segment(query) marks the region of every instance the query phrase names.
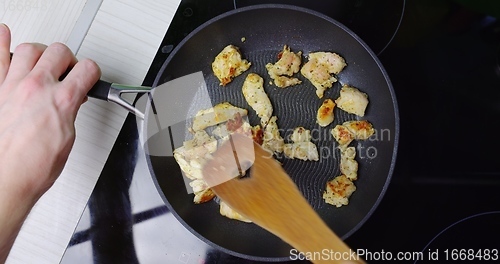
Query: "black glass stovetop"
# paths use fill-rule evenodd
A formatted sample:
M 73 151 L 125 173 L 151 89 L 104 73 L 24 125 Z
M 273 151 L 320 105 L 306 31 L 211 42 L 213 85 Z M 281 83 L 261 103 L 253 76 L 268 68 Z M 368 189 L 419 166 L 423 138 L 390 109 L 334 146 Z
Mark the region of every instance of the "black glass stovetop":
M 151 85 L 162 64 L 176 45 L 196 27 L 213 17 L 234 8 L 263 3 L 287 3 L 315 9 L 341 22 L 361 37 L 378 56 L 392 81 L 399 105 L 401 129 L 399 148 L 396 166 L 391 183 L 380 205 L 364 225 L 345 241 L 353 248 L 372 253 L 371 258 L 383 263 L 384 259 L 402 257 L 407 260 L 394 263 L 414 263 L 416 258 L 424 258 L 419 263 L 426 263 L 428 259 L 438 257 L 432 263 L 469 258 L 470 263 L 487 263 L 486 254 L 492 262 L 500 247 L 500 147 L 497 137 L 500 117 L 500 22 L 495 17 L 500 11 L 484 7 L 488 1 L 412 0 L 279 1 L 249 0 L 222 1 L 218 0 L 183 0 L 163 41 L 144 81 L 144 85 Z M 155 188 L 138 141 L 138 135 L 134 117 L 130 115 L 126 120 L 61 263 L 252 263 L 215 250 L 185 229 L 167 209 Z M 422 257 L 413 252 L 422 252 Z

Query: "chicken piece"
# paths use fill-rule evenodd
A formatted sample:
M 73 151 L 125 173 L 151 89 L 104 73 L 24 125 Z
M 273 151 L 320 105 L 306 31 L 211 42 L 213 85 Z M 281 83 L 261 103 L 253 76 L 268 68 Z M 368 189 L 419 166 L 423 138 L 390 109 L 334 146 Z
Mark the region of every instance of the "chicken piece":
M 185 160 L 184 156 L 174 151 L 174 158 L 178 164 L 183 174 L 183 175 L 192 180 L 197 179 L 202 179 L 202 172 L 200 168 L 196 168 L 190 165 L 189 161 Z M 175 150 L 178 151 L 178 149 Z
M 361 140 L 365 140 L 367 139 L 375 133 L 373 126 L 370 122 L 365 120 L 360 120 L 362 121 L 347 121 L 343 123 L 343 126 L 347 128 L 353 135 L 354 139 Z
M 214 144 L 215 144 L 215 137 L 208 135 L 207 131 L 201 130 L 200 131 L 196 131 L 192 140 L 190 141 L 194 142 L 194 146 L 202 146 L 206 148 L 211 153 L 215 151 L 216 149 Z M 188 145 L 186 140 L 183 145 L 187 147 Z
M 212 131 L 212 136 L 213 134 L 216 138 L 221 139 L 229 135 L 230 131 L 229 132 L 225 123 L 223 123 L 221 124 L 216 125 Z
M 365 111 L 369 102 L 367 94 L 360 91 L 356 88 L 346 85 L 341 88 L 340 96 L 335 102 L 339 108 L 349 113 L 355 114 L 362 117 L 365 115 Z
M 356 151 L 355 147 L 349 147 L 347 148 L 341 152 L 342 156 L 348 159 L 355 159 L 356 155 Z
M 319 108 L 317 112 L 317 122 L 320 126 L 325 127 L 332 123 L 334 120 L 334 113 L 335 103 L 330 99 L 325 99 L 323 103 Z
M 316 59 L 322 66 L 327 68 L 328 72 L 334 74 L 339 74 L 347 65 L 344 58 L 339 55 L 340 54 L 329 52 L 317 52 L 313 53 L 310 53 L 308 57 L 310 58 L 308 59 Z
M 203 179 L 198 179 L 191 181 L 189 184 L 191 187 L 195 195 L 193 201 L 196 204 L 207 202 L 211 200 L 215 197 L 215 193 L 211 190 Z
M 341 149 L 345 148 L 346 147 L 354 140 L 354 136 L 352 132 L 344 126 L 342 125 L 336 125 L 331 131 L 332 135 L 339 144 Z
M 244 96 L 247 102 L 255 111 L 260 118 L 262 127 L 266 126 L 269 120 L 272 115 L 273 109 L 271 102 L 263 87 L 263 78 L 258 75 L 254 73 L 250 73 L 246 78 L 243 85 L 242 90 Z
M 300 70 L 301 60 L 301 56 L 302 52 L 300 51 L 296 53 L 290 51 L 290 49 L 286 44 L 283 49 L 278 56 L 278 60 L 275 64 L 269 63 L 266 66 L 269 76 L 274 80 L 274 84 L 278 87 L 283 88 L 301 83 L 300 79 L 291 77 Z
M 270 152 L 274 152 L 279 153 L 283 152 L 284 144 L 284 139 L 281 137 L 277 123 L 277 116 L 272 116 L 263 133 L 263 138 L 262 147 Z
M 340 207 L 344 205 L 348 205 L 349 199 L 352 194 L 356 189 L 356 187 L 352 181 L 348 179 L 345 175 L 340 175 L 335 178 L 327 183 L 325 192 L 323 194 L 323 198 L 326 203 L 333 205 L 337 207 Z
M 185 141 L 183 144 L 183 148 L 179 148 L 178 153 L 182 153 L 183 156 L 190 160 L 201 158 L 207 158 L 209 154 L 213 153 L 217 149 L 217 144 L 216 140 L 213 136 L 209 136 L 206 131 L 202 130 L 195 132 L 193 139 Z M 176 150 L 173 151 L 176 152 Z
M 220 85 L 224 86 L 232 81 L 235 77 L 239 75 L 248 69 L 251 65 L 251 63 L 243 59 L 240 53 L 239 48 L 233 45 L 228 45 L 217 55 L 212 63 L 212 69 L 215 75 L 220 81 Z
M 241 116 L 240 113 L 236 113 L 234 117 L 233 118 L 228 120 L 227 122 L 216 125 L 212 131 L 212 135 L 219 139 L 223 139 L 227 138 L 228 135 L 234 133 L 239 133 L 244 134 L 248 136 L 252 135 L 253 131 L 252 132 L 253 129 L 248 122 L 248 121 Z
M 274 78 L 274 83 L 277 87 L 282 88 L 284 88 L 302 83 L 302 81 L 297 78 L 285 76 L 278 76 L 275 80 Z
M 226 122 L 226 130 L 230 133 L 237 133 L 245 135 L 249 137 L 253 136 L 252 135 L 252 126 L 245 120 L 243 118 L 240 114 L 241 113 L 236 113 L 234 117 Z
M 311 140 L 311 136 L 310 131 L 302 127 L 297 127 L 294 131 L 291 136 L 292 143 L 285 144 L 284 147 L 283 152 L 285 156 L 292 159 L 297 158 L 303 160 L 319 161 L 319 154 L 316 146 Z
M 194 193 L 199 193 L 206 190 L 207 189 L 209 189 L 209 187 L 206 182 L 202 179 L 196 179 L 190 182 L 189 183 L 189 184 L 192 189 Z
M 318 98 L 322 98 L 326 89 L 332 87 L 333 83 L 338 81 L 335 77 L 331 76 L 327 69 L 319 64 L 317 60 L 311 59 L 301 68 L 301 74 L 311 82 L 316 88 L 316 94 Z
M 317 148 L 315 144 L 311 142 L 294 142 L 296 143 L 292 143 L 284 144 L 284 146 L 283 153 L 289 158 L 293 159 L 295 158 L 303 160 L 317 161 L 319 160 L 319 156 Z
M 266 65 L 266 69 L 267 69 L 270 76 L 273 80 L 279 76 L 291 76 L 296 73 L 300 70 L 301 58 L 302 52 L 300 51 L 296 53 L 292 52 L 289 47 L 285 45 L 280 53 L 279 52 L 278 59 L 279 59 L 275 64 L 269 63 Z
M 237 112 L 242 116 L 246 116 L 248 112 L 246 109 L 241 108 L 234 106 L 227 102 L 222 103 L 218 104 L 213 107 L 206 109 L 198 111 L 193 120 L 192 130 L 197 131 L 202 130 L 206 128 L 226 121 L 234 117 Z
M 226 125 L 226 130 L 229 132 L 235 132 L 241 130 L 244 123 L 244 121 L 240 113 L 235 113 L 235 114 L 232 119 L 227 120 Z
M 179 165 L 184 175 L 188 178 L 193 180 L 196 179 L 201 179 L 202 177 L 201 169 L 205 162 L 217 148 L 217 142 L 215 138 L 210 136 L 203 130 L 196 132 L 193 139 L 184 142 L 182 146 L 174 150 L 173 154 L 175 159 Z
M 252 221 L 246 218 L 228 206 L 225 202 L 221 201 L 220 204 L 220 214 L 227 217 L 231 219 L 233 219 L 248 223 L 251 223 Z
M 253 141 L 260 145 L 263 145 L 264 131 L 259 124 L 251 128 L 252 133 L 252 137 Z
M 202 176 L 202 169 L 207 160 L 211 158 L 211 154 L 217 150 L 218 143 L 214 136 L 209 136 L 205 130 L 199 130 L 195 132 L 193 139 L 183 142 L 183 146 L 174 150 L 174 157 L 179 165 L 184 175 L 188 178 L 192 180 L 189 184 L 195 194 L 194 201 L 196 203 L 200 203 L 205 202 L 211 199 L 215 196 L 212 191 L 207 191 L 208 187 Z M 228 120 L 223 126 L 218 126 L 214 131 L 218 138 L 222 140 L 227 140 L 230 133 L 239 133 L 251 136 L 251 128 L 249 124 L 243 120 L 239 112 L 236 113 L 233 118 Z
M 311 136 L 310 130 L 308 130 L 303 127 L 298 127 L 296 128 L 295 128 L 290 138 L 292 141 L 296 143 L 301 142 L 306 142 L 311 141 L 312 137 Z
M 302 68 L 300 72 L 306 78 L 316 87 L 316 93 L 319 98 L 322 98 L 326 89 L 330 88 L 337 79 L 331 74 L 337 74 L 341 72 L 346 65 L 344 58 L 339 55 L 335 53 L 327 52 L 317 52 L 308 54 L 309 60 Z
M 358 164 L 356 160 L 355 161 L 356 151 L 354 147 L 349 147 L 342 151 L 341 150 L 340 169 L 341 173 L 345 175 L 349 180 L 353 181 L 357 180 Z
M 204 203 L 209 201 L 213 199 L 215 197 L 215 193 L 209 188 L 195 194 L 193 201 L 196 204 Z

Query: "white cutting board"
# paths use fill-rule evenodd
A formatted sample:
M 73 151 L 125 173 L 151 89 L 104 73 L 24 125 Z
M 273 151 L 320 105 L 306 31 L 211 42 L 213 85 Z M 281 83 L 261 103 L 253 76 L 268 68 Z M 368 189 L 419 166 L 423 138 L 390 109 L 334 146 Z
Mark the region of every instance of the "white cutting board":
M 103 73 L 102 79 L 113 82 L 140 85 L 144 78 L 179 4 L 181 0 L 0 0 L 0 21 L 8 25 L 13 33 L 11 51 L 19 44 L 25 42 L 37 42 L 48 44 L 58 41 L 66 44 L 76 53 L 78 58 L 91 58 L 99 64 Z M 76 123 L 77 139 L 64 170 L 54 185 L 39 201 L 26 220 L 7 259 L 7 263 L 59 263 L 75 229 L 128 112 L 113 104 L 90 99 L 80 110 Z

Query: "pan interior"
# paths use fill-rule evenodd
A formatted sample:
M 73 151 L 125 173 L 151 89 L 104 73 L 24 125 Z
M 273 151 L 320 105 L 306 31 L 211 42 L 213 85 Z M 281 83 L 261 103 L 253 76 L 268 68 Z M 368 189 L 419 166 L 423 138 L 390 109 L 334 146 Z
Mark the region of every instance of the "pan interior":
M 359 228 L 377 206 L 387 187 L 392 172 L 399 128 L 396 103 L 390 82 L 377 59 L 365 44 L 346 28 L 329 18 L 305 9 L 280 5 L 264 5 L 239 9 L 211 20 L 190 34 L 173 52 L 162 68 L 156 80 L 155 85 L 202 70 L 213 105 L 227 101 L 234 105 L 248 109 L 250 125 L 259 124 L 259 118 L 246 102 L 241 92 L 242 83 L 248 73 L 256 73 L 264 78 L 264 88 L 270 97 L 278 123 L 285 141 L 295 127 L 302 126 L 312 131 L 313 141 L 321 154 L 318 162 L 294 160 L 278 157 L 283 166 L 311 204 L 330 227 L 341 237 L 345 239 Z M 275 236 L 255 225 L 228 219 L 220 215 L 217 201 L 196 205 L 192 202 L 193 196 L 187 193 L 180 170 L 173 157 L 147 156 L 149 165 L 155 182 L 166 204 L 181 222 L 192 232 L 211 245 L 233 255 L 254 260 L 283 261 L 289 259 L 291 247 Z M 286 43 L 294 51 L 303 51 L 305 62 L 308 53 L 318 51 L 330 51 L 338 53 L 345 58 L 348 65 L 338 76 L 339 82 L 327 91 L 323 99 L 319 99 L 312 84 L 299 74 L 302 84 L 284 89 L 269 84 L 270 79 L 265 69 L 265 64 L 277 61 L 277 55 Z M 369 140 L 356 142 L 359 179 L 355 182 L 357 189 L 351 198 L 349 205 L 338 208 L 325 204 L 321 198 L 326 182 L 339 175 L 339 165 L 340 153 L 329 131 L 337 124 L 356 119 L 368 119 L 376 128 L 376 135 Z M 316 125 L 316 111 L 325 98 L 337 99 L 340 88 L 343 83 L 353 85 L 368 94 L 370 102 L 366 115 L 362 118 L 335 109 L 335 122 L 324 128 Z M 253 63 L 250 69 L 222 88 L 212 72 L 211 64 L 215 56 L 228 44 L 238 46 L 244 57 Z M 180 132 L 171 134 L 165 130 L 153 136 L 146 144 L 155 144 L 173 139 L 176 146 L 181 145 L 183 140 L 187 139 L 186 123 L 179 123 Z M 161 103 L 161 98 L 155 98 L 155 104 Z M 149 115 L 146 122 L 155 122 Z

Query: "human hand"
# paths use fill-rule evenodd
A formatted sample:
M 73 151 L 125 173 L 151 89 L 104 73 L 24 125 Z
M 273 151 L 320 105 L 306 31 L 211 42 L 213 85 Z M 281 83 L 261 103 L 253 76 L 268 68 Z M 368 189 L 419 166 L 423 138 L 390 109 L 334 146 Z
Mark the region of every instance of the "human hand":
M 57 43 L 47 46 L 40 44 L 22 44 L 17 47 L 10 61 L 10 30 L 4 25 L 0 23 L 0 218 L 0 264 L 4 261 L 25 218 L 39 197 L 50 188 L 61 172 L 67 159 L 75 139 L 74 121 L 80 106 L 86 98 L 87 93 L 100 76 L 100 69 L 92 60 L 83 60 L 79 62 L 65 44 Z

